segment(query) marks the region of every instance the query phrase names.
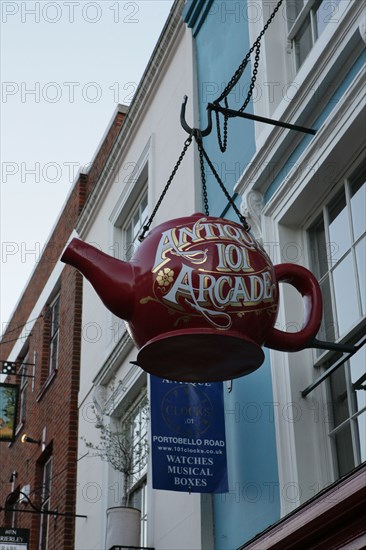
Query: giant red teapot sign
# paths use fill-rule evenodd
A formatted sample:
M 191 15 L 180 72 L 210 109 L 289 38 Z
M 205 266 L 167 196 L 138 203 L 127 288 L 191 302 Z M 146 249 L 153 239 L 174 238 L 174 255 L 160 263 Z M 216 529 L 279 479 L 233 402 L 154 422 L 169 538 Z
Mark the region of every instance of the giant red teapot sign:
M 262 345 L 284 351 L 297 351 L 304 348 L 318 332 L 322 315 L 321 291 L 315 278 L 306 268 L 293 264 L 281 264 L 273 266 L 265 251 L 249 232 L 235 222 L 199 214 L 169 221 L 155 228 L 141 244 L 130 263 L 120 261 L 77 239 L 72 240 L 61 260 L 78 268 L 91 283 L 108 309 L 128 323 L 130 333 L 138 349 L 137 363 L 146 371 L 162 377 L 180 381 L 216 381 L 230 379 L 250 373 L 261 365 L 264 359 Z M 278 285 L 281 281 L 293 285 L 303 296 L 305 319 L 303 328 L 297 333 L 287 333 L 274 328 L 279 306 L 279 292 Z

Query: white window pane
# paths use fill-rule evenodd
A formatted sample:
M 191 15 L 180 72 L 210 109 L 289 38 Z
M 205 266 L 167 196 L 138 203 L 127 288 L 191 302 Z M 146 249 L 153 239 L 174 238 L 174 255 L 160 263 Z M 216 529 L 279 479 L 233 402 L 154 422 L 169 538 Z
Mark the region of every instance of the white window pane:
M 297 34 L 295 38 L 295 44 L 297 61 L 297 65 L 298 69 L 301 66 L 311 49 L 313 44 L 312 41 L 312 33 L 311 29 L 310 16 L 308 16 Z
M 345 367 L 341 366 L 329 377 L 330 385 L 332 402 L 333 422 L 333 426 L 336 427 L 346 420 L 349 416 L 348 398 L 347 391 L 346 378 Z
M 295 21 L 301 10 L 303 6 L 303 0 L 287 0 L 286 7 L 286 11 L 287 25 L 288 29 L 290 29 Z
M 330 288 L 329 275 L 320 283 L 323 301 L 323 317 L 321 327 L 319 333 L 319 338 L 323 340 L 334 342 L 336 337 L 336 325 L 333 316 L 331 295 Z M 321 354 L 324 351 L 319 350 Z
M 343 192 L 332 205 L 329 209 L 329 233 L 331 253 L 331 261 L 333 266 L 347 251 L 351 245 L 349 229 L 349 223 L 344 194 Z
M 141 205 L 142 215 L 142 217 L 143 219 L 145 214 L 146 216 L 147 206 L 148 204 L 147 199 L 147 195 L 146 193 L 142 200 Z
M 310 232 L 310 240 L 312 259 L 312 263 L 314 270 L 315 275 L 319 278 L 323 277 L 328 270 L 328 254 L 330 250 L 326 243 L 324 224 L 322 218 L 314 227 Z
M 366 348 L 364 345 L 356 354 L 352 356 L 349 362 L 350 366 L 351 378 L 353 386 L 353 390 L 355 395 L 355 408 L 354 412 L 360 410 L 366 406 L 366 392 L 364 388 L 366 384 L 366 378 L 365 380 L 366 370 Z
M 333 274 L 334 288 L 338 324 L 339 336 L 345 333 L 360 317 L 357 297 L 353 270 L 352 255 L 348 254 L 337 266 L 334 270 Z
M 361 187 L 357 189 L 355 185 L 352 190 L 353 194 L 351 201 L 352 218 L 354 235 L 355 242 L 366 230 L 366 184 L 364 183 Z
M 132 223 L 130 223 L 126 230 L 125 239 L 125 261 L 129 261 L 133 255 L 134 249 L 133 241 L 132 228 Z
M 337 16 L 339 9 L 338 5 L 340 0 L 323 0 L 316 11 L 317 33 L 318 38 L 329 23 L 334 25 L 338 22 L 339 16 Z
M 344 475 L 352 470 L 356 466 L 353 454 L 352 438 L 349 422 L 347 425 L 335 435 L 335 441 L 337 452 L 338 462 L 339 476 Z
M 59 316 L 60 298 L 58 297 L 52 306 L 52 322 L 51 335 L 54 335 L 57 330 L 58 330 L 59 326 Z
M 362 308 L 362 314 L 365 315 L 366 313 L 366 237 L 359 242 L 355 248 L 356 254 L 356 259 L 358 276 L 360 289 Z
M 50 350 L 50 365 L 49 369 L 51 373 L 52 372 L 58 368 L 58 333 L 56 333 L 52 340 Z
M 133 238 L 136 239 L 134 238 L 138 235 L 141 223 L 140 220 L 140 215 L 138 210 L 137 212 L 133 218 Z
M 49 498 L 51 486 L 51 477 L 52 465 L 52 461 L 50 458 L 46 464 L 44 470 L 44 478 L 43 482 L 44 488 L 44 498 Z
M 360 458 L 360 462 L 364 462 L 366 459 L 366 413 L 363 413 L 357 417 L 358 430 L 359 434 Z
M 126 241 L 127 245 L 131 244 L 132 240 L 133 242 L 132 231 L 132 223 L 130 223 L 126 229 Z
M 132 217 L 128 223 L 122 228 L 124 231 L 124 240 L 125 258 L 128 262 L 135 253 L 139 245 L 138 237 L 140 234 L 143 224 L 146 222 L 148 209 L 147 200 L 147 194 L 146 191 L 141 199 L 134 208 L 131 213 Z

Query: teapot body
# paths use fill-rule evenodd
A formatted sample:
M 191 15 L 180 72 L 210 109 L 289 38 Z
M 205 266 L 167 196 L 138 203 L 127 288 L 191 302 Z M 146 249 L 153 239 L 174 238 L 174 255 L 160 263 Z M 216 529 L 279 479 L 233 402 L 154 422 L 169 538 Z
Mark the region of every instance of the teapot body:
M 108 309 L 128 323 L 128 329 L 138 349 L 137 364 L 149 373 L 176 381 L 205 382 L 232 379 L 249 373 L 258 368 L 264 360 L 263 345 L 281 351 L 297 351 L 309 345 L 319 329 L 322 316 L 322 303 L 320 287 L 314 276 L 306 268 L 293 264 L 281 264 L 273 266 L 265 251 L 249 232 L 235 222 L 198 213 L 192 216 L 168 221 L 153 229 L 142 243 L 129 263 L 118 260 L 77 239 L 73 240 L 64 252 L 61 260 L 79 269 L 92 284 Z M 275 328 L 279 302 L 279 286 L 281 281 L 291 284 L 303 295 L 304 326 L 298 333 L 287 333 Z
M 240 224 L 224 219 L 195 214 L 189 217 L 169 221 L 155 228 L 142 243 L 131 261 L 134 269 L 135 298 L 132 316 L 128 321 L 130 333 L 140 351 L 136 362 L 146 370 L 164 377 L 169 363 L 174 372 L 170 377 L 177 380 L 190 379 L 200 370 L 204 371 L 202 380 L 220 380 L 237 376 L 250 372 L 259 366 L 264 358 L 261 346 L 264 342 L 269 328 L 275 324 L 278 308 L 278 287 L 273 266 L 267 254 L 250 233 L 246 232 Z

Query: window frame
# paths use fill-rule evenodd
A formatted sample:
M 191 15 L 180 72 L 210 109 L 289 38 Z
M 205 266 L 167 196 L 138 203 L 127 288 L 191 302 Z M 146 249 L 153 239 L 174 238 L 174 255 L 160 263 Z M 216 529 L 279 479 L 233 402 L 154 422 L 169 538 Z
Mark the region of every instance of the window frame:
M 363 309 L 361 294 L 361 283 L 358 271 L 355 250 L 358 244 L 364 241 L 366 246 L 366 227 L 356 238 L 354 232 L 351 200 L 354 195 L 350 194 L 353 185 L 363 181 L 357 191 L 362 187 L 366 187 L 366 163 L 362 162 L 357 166 L 353 166 L 340 180 L 304 229 L 306 233 L 306 243 L 309 254 L 309 261 L 310 269 L 314 270 L 314 260 L 310 251 L 314 245 L 310 236 L 311 227 L 319 224 L 320 219 L 324 226 L 325 242 L 326 246 L 331 245 L 329 215 L 330 209 L 339 199 L 342 192 L 345 199 L 345 204 L 344 208 L 346 212 L 350 239 L 349 245 L 335 262 L 327 256 L 327 271 L 321 275 L 320 280 L 325 280 L 329 276 L 331 308 L 333 321 L 336 325 L 334 341 L 346 344 L 355 345 L 361 340 L 366 324 L 366 315 Z M 352 383 L 351 366 L 352 357 L 348 358 L 327 376 L 327 372 L 340 357 L 340 353 L 328 350 L 319 354 L 315 348 L 313 354 L 313 367 L 321 371 L 324 378 L 319 385 L 326 404 L 327 430 L 334 480 L 351 471 L 363 462 L 361 454 L 360 436 L 356 433 L 358 429 L 356 425 L 361 415 L 366 415 L 366 403 L 358 409 L 358 404 L 355 405 L 354 385 L 362 379 L 365 374 Z M 333 280 L 333 272 L 349 254 L 352 258 L 352 275 L 355 279 L 358 310 L 358 319 L 341 333 L 338 324 L 338 314 L 336 308 L 336 295 Z M 342 368 L 344 375 L 345 393 L 347 401 L 347 416 L 336 425 L 335 400 L 332 384 L 335 376 L 341 376 Z M 353 464 L 349 471 L 341 466 L 341 457 L 337 449 L 336 436 L 348 428 L 351 440 L 352 456 Z M 364 347 L 357 352 L 365 353 Z
M 50 325 L 49 348 L 49 364 L 48 375 L 50 376 L 58 370 L 59 349 L 60 329 L 60 312 L 61 296 L 59 291 L 50 304 L 49 308 L 50 316 Z M 54 349 L 56 346 L 56 357 L 54 361 Z M 54 329 L 54 326 L 57 321 L 56 329 Z M 55 311 L 57 311 L 57 316 L 55 315 Z
M 147 448 L 148 446 L 148 437 L 149 415 L 149 403 L 146 388 L 126 411 L 124 415 L 119 420 L 120 424 L 122 427 L 123 432 L 125 432 L 124 424 L 126 423 L 128 427 L 132 427 L 136 417 L 145 414 L 145 422 L 141 419 L 139 423 L 144 422 L 145 427 L 143 435 L 139 440 L 140 443 L 144 439 L 143 445 Z M 130 480 L 130 486 L 128 490 L 129 494 L 133 493 L 141 482 L 142 479 L 147 476 L 148 460 L 148 450 L 146 450 L 143 456 L 140 460 L 145 462 L 135 475 L 134 473 Z M 128 437 L 131 438 L 133 434 L 129 433 Z M 136 410 L 138 414 L 135 414 Z
M 303 396 L 304 391 L 312 386 L 320 375 L 316 370 L 327 359 L 331 358 L 333 352 L 327 350 L 319 357 L 314 360 L 314 349 L 306 349 L 294 354 L 285 354 L 270 350 L 274 403 L 274 419 L 277 433 L 276 444 L 280 487 L 295 485 L 300 488 L 295 498 L 290 500 L 281 495 L 281 517 L 291 512 L 337 479 L 338 473 L 334 463 L 334 455 L 331 438 L 329 436 L 329 423 L 331 419 L 331 398 L 327 389 L 327 384 L 320 384 L 314 387 L 309 395 Z M 263 208 L 262 230 L 264 243 L 268 241 L 269 253 L 274 264 L 289 261 L 284 254 L 286 250 L 286 243 L 295 244 L 300 253 L 298 257 L 292 260 L 305 266 L 311 270 L 310 253 L 307 240 L 307 231 L 318 218 L 324 204 L 329 202 L 342 186 L 345 179 L 350 178 L 358 172 L 364 158 L 364 145 L 351 141 L 349 149 L 344 149 L 345 156 L 334 177 L 325 180 L 325 185 L 321 185 L 324 166 L 333 166 L 337 149 L 343 144 L 343 137 L 329 151 L 328 155 L 320 160 L 318 151 L 315 146 L 308 151 L 308 156 L 317 169 L 300 179 L 295 168 L 290 174 L 288 178 L 283 184 L 282 192 L 275 195 Z M 278 328 L 284 330 L 288 323 L 299 316 L 303 310 L 300 298 L 297 303 L 293 302 L 293 295 L 287 285 L 281 285 L 280 307 L 277 322 Z M 283 416 L 283 408 L 292 403 L 299 412 L 298 417 L 294 423 L 289 424 Z M 355 337 L 355 331 L 351 331 L 350 336 Z
M 140 517 L 140 546 L 147 546 L 148 542 L 148 531 L 147 527 L 148 517 L 148 495 L 147 476 L 146 472 L 143 477 L 138 481 L 130 491 L 130 504 L 134 507 L 140 509 L 141 516 Z M 135 496 L 141 490 L 141 509 L 136 505 Z
M 52 460 L 52 454 L 44 463 L 42 466 L 42 500 L 40 508 L 42 512 L 50 510 L 51 495 L 52 487 L 52 471 L 53 467 Z M 39 543 L 38 546 L 39 550 L 48 550 L 49 534 L 49 524 L 50 514 L 41 514 L 40 519 Z M 47 487 L 47 477 L 49 483 Z M 50 468 L 49 475 L 48 472 L 48 468 Z M 44 541 L 44 532 L 46 533 Z
M 148 179 L 146 178 L 142 185 L 142 190 L 135 202 L 126 220 L 121 227 L 122 256 L 121 259 L 129 262 L 139 246 L 138 236 L 141 232 L 143 225 L 145 225 L 148 220 L 149 215 L 148 190 Z M 139 221 L 138 226 L 139 228 L 135 235 L 133 234 L 134 218 L 138 212 Z M 132 230 L 132 241 L 129 243 L 128 233 L 131 226 Z M 146 201 L 146 207 L 142 206 Z M 129 250 L 131 246 L 132 250 Z M 146 214 L 144 215 L 145 210 Z
M 342 178 L 338 185 L 333 189 L 331 198 L 324 204 L 305 229 L 306 233 L 306 244 L 309 251 L 313 249 L 314 245 L 310 236 L 311 228 L 316 225 L 321 221 L 324 227 L 325 241 L 327 252 L 326 258 L 327 266 L 326 272 L 322 274 L 318 272 L 317 277 L 320 284 L 328 278 L 329 282 L 332 311 L 332 319 L 335 326 L 335 341 L 345 342 L 351 338 L 359 325 L 366 319 L 366 312 L 363 311 L 364 306 L 362 302 L 361 291 L 361 283 L 357 265 L 356 248 L 366 237 L 366 230 L 354 238 L 352 219 L 351 200 L 351 186 L 360 179 L 365 179 L 364 185 L 366 185 L 366 166 L 357 168 L 350 177 Z M 357 277 L 354 281 L 356 289 L 357 306 L 359 310 L 359 315 L 358 320 L 341 333 L 338 321 L 338 314 L 336 305 L 334 275 L 336 269 L 349 254 L 351 258 L 352 268 L 352 273 Z M 345 208 L 347 212 L 347 220 L 349 224 L 349 228 L 350 244 L 335 261 L 332 256 L 332 247 L 333 243 L 330 236 L 329 209 L 344 189 L 345 203 Z M 315 271 L 314 260 L 309 253 L 309 264 Z M 318 364 L 319 356 L 314 363 Z M 317 260 L 319 263 L 319 257 L 317 253 Z
M 134 506 L 133 500 L 138 492 L 142 490 L 140 542 L 141 546 L 148 546 L 148 528 L 150 488 L 148 481 L 149 459 L 149 446 L 150 442 L 149 429 L 149 411 L 148 382 L 146 373 L 137 367 L 132 367 L 111 394 L 105 405 L 106 416 L 110 416 L 116 430 L 123 432 L 124 428 L 123 423 L 132 416 L 137 409 L 146 409 L 146 429 L 145 434 L 147 451 L 145 455 L 145 463 L 137 475 L 131 477 L 128 492 L 130 506 Z M 121 483 L 122 491 L 125 494 L 123 473 L 118 473 L 118 477 L 114 477 L 119 487 Z
M 146 428 L 143 435 L 140 439 L 144 438 L 144 443 L 146 450 L 143 457 L 144 463 L 141 469 L 135 474 L 133 474 L 130 480 L 130 486 L 128 490 L 130 506 L 137 507 L 135 502 L 136 496 L 141 490 L 140 543 L 143 547 L 147 545 L 148 500 L 147 477 L 148 465 L 148 457 L 149 453 L 148 449 L 149 441 L 149 402 L 147 392 L 147 388 L 144 388 L 133 404 L 120 419 L 121 425 L 127 420 L 128 425 L 131 426 L 137 415 L 141 415 L 141 413 L 146 415 L 144 423 Z M 139 410 L 136 416 L 134 413 Z
M 117 258 L 124 260 L 124 245 L 125 247 L 124 230 L 128 220 L 132 219 L 132 215 L 136 210 L 136 206 L 143 197 L 145 192 L 147 193 L 147 215 L 150 216 L 151 192 L 151 186 L 149 183 L 151 180 L 150 167 L 151 169 L 151 150 L 153 146 L 153 136 L 151 136 L 145 146 L 140 156 L 139 160 L 135 163 L 126 163 L 133 164 L 133 169 L 127 180 L 124 179 L 125 184 L 121 193 L 109 217 L 110 226 L 111 228 L 109 249 L 113 251 L 113 255 Z
M 109 216 L 109 249 L 115 258 L 125 260 L 124 249 L 125 251 L 125 239 L 124 230 L 127 220 L 131 219 L 132 214 L 135 210 L 137 202 L 143 197 L 146 191 L 147 197 L 147 216 L 150 216 L 151 192 L 151 175 L 152 153 L 154 137 L 152 134 L 148 140 L 137 162 L 132 163 L 130 162 L 126 163 L 129 168 L 134 167 L 127 178 L 123 176 L 124 167 L 121 168 L 119 174 L 123 179 L 124 186 Z M 111 349 L 119 343 L 127 331 L 126 324 L 111 313 L 109 313 L 109 320 L 110 330 L 107 344 L 107 348 Z
M 289 26 L 288 13 L 289 0 L 286 1 L 287 39 L 290 47 L 292 59 L 293 69 L 295 74 L 299 71 L 315 44 L 322 32 L 319 33 L 318 23 L 317 22 L 317 11 L 319 8 L 323 1 L 328 2 L 330 7 L 335 6 L 336 10 L 331 13 L 329 21 L 327 21 L 326 26 L 332 21 L 332 17 L 339 9 L 338 5 L 341 0 L 303 0 L 303 5 L 292 24 Z M 300 63 L 299 58 L 298 45 L 296 41 L 296 37 L 299 37 L 304 26 L 309 26 L 311 35 L 311 44 L 309 50 L 305 55 L 302 61 Z M 308 24 L 306 25 L 307 20 L 308 20 Z

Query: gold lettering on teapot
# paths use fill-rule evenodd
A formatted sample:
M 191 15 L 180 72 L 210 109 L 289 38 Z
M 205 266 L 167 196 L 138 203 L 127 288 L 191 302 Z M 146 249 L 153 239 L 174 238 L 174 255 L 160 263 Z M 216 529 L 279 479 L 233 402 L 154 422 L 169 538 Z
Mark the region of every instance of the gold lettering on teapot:
M 165 304 L 174 307 L 186 305 L 205 317 L 214 327 L 226 330 L 230 328 L 232 321 L 228 308 L 235 314 L 243 315 L 248 308 L 258 308 L 259 304 L 273 303 L 276 285 L 272 279 L 272 271 L 268 265 L 256 272 L 250 263 L 249 251 L 256 251 L 266 258 L 266 254 L 259 246 L 252 236 L 239 227 L 228 224 L 209 222 L 204 218 L 200 218 L 192 227 L 176 227 L 163 232 L 156 251 L 153 272 L 158 273 L 156 279 L 160 290 L 159 296 Z M 165 266 L 172 261 L 174 256 L 179 256 L 183 260 L 179 271 L 174 267 L 175 273 Z M 200 267 L 209 260 L 210 269 Z M 208 254 L 214 254 L 211 259 Z

